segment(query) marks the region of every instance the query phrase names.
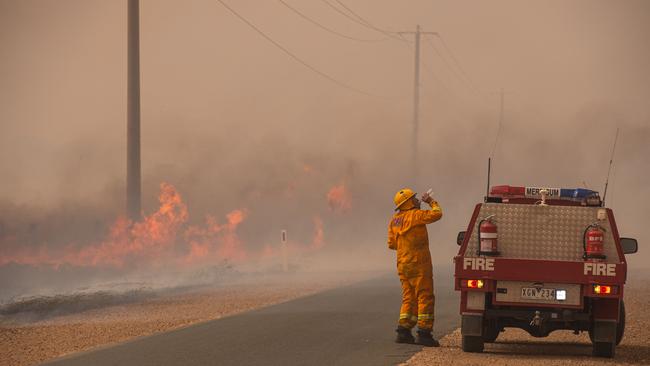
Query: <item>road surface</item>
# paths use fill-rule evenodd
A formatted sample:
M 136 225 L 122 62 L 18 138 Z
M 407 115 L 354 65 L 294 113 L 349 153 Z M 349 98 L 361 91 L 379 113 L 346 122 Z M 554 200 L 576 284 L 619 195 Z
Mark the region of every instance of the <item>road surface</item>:
M 199 324 L 172 331 L 136 339 L 120 344 L 72 355 L 52 361 L 46 365 L 112 365 L 164 366 L 194 365 L 392 365 L 405 361 L 422 348 L 415 345 L 397 344 L 393 342 L 400 303 L 401 290 L 396 274 L 387 274 L 377 278 L 249 312 Z M 453 290 L 451 274 L 435 272 L 436 317 L 434 336 L 440 337 L 458 327 L 459 322 L 457 294 Z

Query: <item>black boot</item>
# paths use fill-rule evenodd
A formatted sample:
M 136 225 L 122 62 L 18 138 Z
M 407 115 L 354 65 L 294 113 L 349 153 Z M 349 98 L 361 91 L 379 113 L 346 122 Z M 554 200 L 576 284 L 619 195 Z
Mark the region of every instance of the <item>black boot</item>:
M 430 347 L 438 347 L 440 346 L 439 342 L 435 339 L 434 339 L 432 335 L 431 330 L 423 329 L 418 329 L 417 333 L 417 337 L 415 341 L 415 343 L 423 346 Z
M 412 334 L 410 329 L 400 326 L 398 326 L 396 330 L 397 334 L 397 336 L 395 342 L 398 343 L 407 343 L 411 344 L 415 342 L 415 340 Z

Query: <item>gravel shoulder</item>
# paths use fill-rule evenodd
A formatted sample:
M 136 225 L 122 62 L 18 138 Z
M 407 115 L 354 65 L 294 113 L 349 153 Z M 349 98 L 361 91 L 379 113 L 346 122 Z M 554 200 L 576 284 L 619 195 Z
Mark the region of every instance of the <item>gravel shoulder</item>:
M 650 280 L 641 280 L 635 279 L 628 282 L 625 289 L 625 298 L 627 322 L 624 338 L 616 350 L 616 356 L 612 359 L 596 358 L 591 356 L 592 346 L 586 331 L 579 335 L 574 335 L 572 331 L 557 331 L 545 338 L 534 338 L 522 330 L 510 328 L 500 334 L 496 342 L 492 344 L 485 344 L 485 350 L 483 354 L 464 353 L 461 349 L 461 337 L 460 328 L 440 340 L 441 348 L 427 348 L 416 354 L 404 364 L 409 366 L 432 365 L 523 365 L 601 365 L 605 364 L 638 365 L 650 365 L 650 319 L 645 313 L 650 304 Z
M 116 343 L 130 339 L 179 328 L 291 300 L 319 292 L 331 288 L 352 283 L 367 277 L 360 276 L 326 276 L 308 280 L 297 278 L 288 278 L 284 281 L 261 279 L 252 284 L 225 285 L 213 288 L 203 288 L 181 293 L 176 293 L 128 304 L 110 306 L 72 314 L 52 317 L 35 321 L 25 321 L 18 318 L 4 319 L 0 322 L 0 366 L 19 366 L 36 364 L 57 357 L 90 349 L 98 346 Z

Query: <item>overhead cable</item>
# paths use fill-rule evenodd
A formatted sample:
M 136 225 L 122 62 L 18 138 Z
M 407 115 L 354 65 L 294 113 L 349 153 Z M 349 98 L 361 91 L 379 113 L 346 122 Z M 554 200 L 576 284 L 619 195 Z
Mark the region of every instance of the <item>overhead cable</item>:
M 393 39 L 401 41 L 409 42 L 397 36 L 395 32 L 393 32 L 379 28 L 375 26 L 353 11 L 348 7 L 340 1 L 336 0 L 340 5 L 350 12 L 349 14 L 342 10 L 338 7 L 333 4 L 328 0 L 320 0 L 340 14 L 351 20 L 356 23 L 370 29 L 381 33 Z
M 451 66 L 446 57 L 443 56 L 443 55 L 430 38 L 426 37 L 424 37 L 429 45 L 431 46 L 438 56 L 442 59 L 445 64 L 459 79 L 465 83 L 466 83 L 466 80 L 460 75 L 456 69 Z M 470 87 L 471 89 L 471 84 Z
M 297 9 L 286 2 L 282 0 L 278 0 L 280 3 L 304 19 L 324 30 L 331 33 L 343 38 L 356 41 L 363 42 L 378 42 L 386 40 L 386 38 L 378 39 L 362 39 L 351 36 L 346 35 L 329 28 L 309 17 L 305 14 Z
M 475 95 L 480 103 L 487 107 L 488 105 L 484 95 L 478 92 L 475 87 L 473 83 L 464 70 L 449 48 L 445 46 L 445 48 L 449 57 L 455 60 L 456 67 L 454 67 L 449 63 L 448 59 L 440 50 L 430 38 L 425 37 L 427 42 L 433 49 L 436 53 L 443 61 L 446 65 L 458 79 L 462 81 L 471 93 Z M 435 34 L 441 41 L 445 45 L 443 39 L 439 34 Z
M 327 74 L 312 66 L 291 52 L 286 48 L 273 39 L 235 10 L 222 0 L 215 0 L 218 2 L 234 15 L 267 40 L 297 62 L 301 64 L 313 72 L 330 81 L 346 89 L 369 96 L 378 97 L 378 96 L 362 90 L 351 86 L 342 82 Z
M 474 88 L 474 85 L 462 66 L 449 47 L 444 39 L 440 34 L 437 34 L 438 39 L 440 40 L 443 46 L 444 47 L 458 69 L 463 75 L 468 83 Z

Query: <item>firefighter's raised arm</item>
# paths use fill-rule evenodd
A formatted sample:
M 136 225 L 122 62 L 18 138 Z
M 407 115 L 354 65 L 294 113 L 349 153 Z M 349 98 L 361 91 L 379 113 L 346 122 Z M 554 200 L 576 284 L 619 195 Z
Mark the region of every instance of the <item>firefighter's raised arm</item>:
M 439 220 L 442 216 L 442 211 L 438 203 L 426 194 L 422 196 L 422 200 L 431 206 L 431 210 L 419 210 L 415 213 L 414 218 L 414 224 L 429 224 Z

